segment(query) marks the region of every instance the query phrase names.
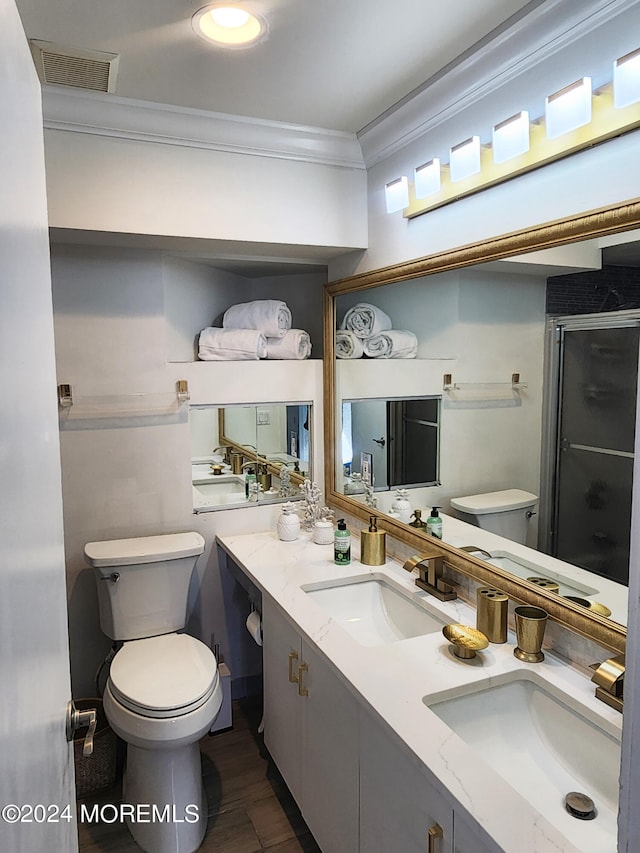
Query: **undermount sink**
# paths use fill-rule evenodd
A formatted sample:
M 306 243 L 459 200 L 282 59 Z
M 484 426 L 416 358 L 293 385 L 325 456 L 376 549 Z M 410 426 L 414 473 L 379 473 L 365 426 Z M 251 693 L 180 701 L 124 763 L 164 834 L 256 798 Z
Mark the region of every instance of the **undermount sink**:
M 322 582 L 302 586 L 303 590 L 362 645 L 369 646 L 381 645 L 441 631 L 447 620 L 429 607 L 427 603 L 416 597 L 420 593 L 405 593 L 401 588 L 397 588 L 385 577 L 378 575 L 369 575 L 362 577 L 343 578 L 338 581 Z
M 537 680 L 533 673 L 517 672 L 496 679 L 488 686 L 486 681 L 423 697 L 423 702 L 466 743 L 477 751 L 484 760 L 584 853 L 610 853 L 616 846 L 620 746 L 619 733 L 614 725 L 599 719 L 590 719 L 588 710 L 570 697 Z M 585 794 L 594 802 L 596 817 L 590 820 L 575 818 L 565 809 L 565 796 L 571 792 Z
M 561 596 L 573 596 L 585 598 L 598 594 L 598 589 L 583 584 L 578 581 L 538 565 L 532 561 L 527 560 L 504 551 L 493 551 L 490 558 L 482 557 L 489 563 L 521 578 L 525 579 L 531 577 L 542 577 L 558 583 L 559 588 L 557 593 Z
M 223 474 L 205 479 L 197 479 L 192 482 L 194 499 L 194 506 L 208 506 L 221 504 L 236 503 L 245 498 L 245 480 L 241 475 L 227 474 Z

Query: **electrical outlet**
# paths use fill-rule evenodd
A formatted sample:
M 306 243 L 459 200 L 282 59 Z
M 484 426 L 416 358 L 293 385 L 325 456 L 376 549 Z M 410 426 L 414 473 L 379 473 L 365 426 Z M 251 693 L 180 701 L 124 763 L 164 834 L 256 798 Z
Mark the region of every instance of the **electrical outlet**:
M 270 413 L 268 410 L 264 410 L 258 409 L 257 412 L 257 421 L 258 425 L 270 425 Z

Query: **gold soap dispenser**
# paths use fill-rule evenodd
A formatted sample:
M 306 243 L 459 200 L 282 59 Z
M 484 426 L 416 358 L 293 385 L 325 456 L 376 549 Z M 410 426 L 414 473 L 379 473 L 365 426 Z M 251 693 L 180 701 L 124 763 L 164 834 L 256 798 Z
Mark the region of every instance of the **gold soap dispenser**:
M 368 530 L 363 530 L 360 537 L 361 551 L 361 563 L 365 565 L 374 566 L 384 565 L 386 560 L 386 536 L 385 532 L 377 528 L 377 516 L 370 516 L 370 524 Z
M 422 530 L 427 530 L 427 524 L 422 520 L 421 515 L 422 510 L 416 509 L 411 516 L 415 521 L 409 522 L 409 526 Z

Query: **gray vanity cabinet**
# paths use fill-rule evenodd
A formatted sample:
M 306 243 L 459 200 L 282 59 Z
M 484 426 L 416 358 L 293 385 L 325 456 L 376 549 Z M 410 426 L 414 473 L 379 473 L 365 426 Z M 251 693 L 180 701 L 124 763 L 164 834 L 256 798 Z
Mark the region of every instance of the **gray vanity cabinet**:
M 262 622 L 263 626 L 264 724 L 265 743 L 300 808 L 306 822 L 323 853 L 343 853 L 359 850 L 359 804 L 358 707 L 354 698 L 333 670 L 303 638 L 273 601 L 263 595 Z
M 360 724 L 360 853 L 388 853 L 395 850 L 404 853 L 501 853 L 501 850 L 471 818 L 466 818 L 460 810 L 454 808 L 444 794 L 437 781 L 417 758 L 413 756 L 387 726 L 362 709 Z
M 360 730 L 360 853 L 388 853 L 393 850 L 408 853 L 453 853 L 453 808 L 436 788 L 421 763 L 407 752 L 400 742 L 387 727 L 362 712 Z

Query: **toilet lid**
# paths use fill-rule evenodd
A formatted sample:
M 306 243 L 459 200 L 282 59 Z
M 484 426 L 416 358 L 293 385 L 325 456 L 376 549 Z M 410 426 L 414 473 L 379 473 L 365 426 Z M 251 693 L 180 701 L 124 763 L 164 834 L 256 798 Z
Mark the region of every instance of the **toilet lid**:
M 449 499 L 453 508 L 464 512 L 477 515 L 515 510 L 534 505 L 537 501 L 537 495 L 518 489 L 509 489 L 488 493 L 479 494 Z
M 216 660 L 211 650 L 202 642 L 186 634 L 173 634 L 164 635 L 126 642 L 113 659 L 110 670 L 110 688 L 115 698 L 128 708 L 144 716 L 155 717 L 166 717 L 183 715 L 203 704 L 220 684 Z

